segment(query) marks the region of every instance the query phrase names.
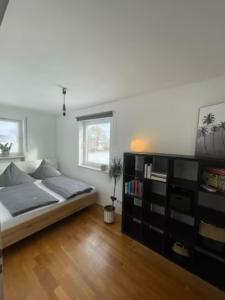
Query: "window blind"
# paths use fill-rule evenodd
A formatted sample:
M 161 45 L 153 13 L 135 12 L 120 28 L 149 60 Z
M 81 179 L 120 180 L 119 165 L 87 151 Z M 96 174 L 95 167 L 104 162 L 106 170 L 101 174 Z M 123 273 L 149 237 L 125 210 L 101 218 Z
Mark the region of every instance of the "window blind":
M 79 121 L 83 121 L 97 119 L 111 117 L 113 116 L 113 112 L 111 111 L 105 111 L 107 112 L 103 112 L 94 114 L 85 115 L 76 117 L 76 120 Z

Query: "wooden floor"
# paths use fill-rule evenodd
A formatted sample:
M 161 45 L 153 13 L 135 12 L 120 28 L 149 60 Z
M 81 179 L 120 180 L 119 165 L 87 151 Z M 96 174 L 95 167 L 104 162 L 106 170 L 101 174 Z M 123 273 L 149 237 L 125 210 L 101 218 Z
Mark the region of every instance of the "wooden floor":
M 225 299 L 225 294 L 193 275 L 189 273 L 124 235 L 120 231 L 120 219 L 113 225 L 105 225 L 102 220 L 102 208 L 95 206 L 69 218 L 5 250 L 4 255 L 4 278 L 5 300 L 44 300 L 48 299 L 75 300 L 89 300 L 93 299 L 97 300 L 120 299 L 118 300 L 135 299 L 141 300 L 148 299 L 157 300 L 180 299 L 184 300 L 207 299 L 216 300 Z

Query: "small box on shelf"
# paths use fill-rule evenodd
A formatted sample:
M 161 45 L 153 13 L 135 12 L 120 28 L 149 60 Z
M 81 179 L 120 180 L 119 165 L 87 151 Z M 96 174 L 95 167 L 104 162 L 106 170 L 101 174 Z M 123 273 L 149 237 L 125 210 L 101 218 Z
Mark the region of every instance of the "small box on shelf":
M 169 190 L 169 207 L 182 213 L 189 214 L 193 214 L 194 204 L 194 193 L 186 189 L 177 187 L 171 187 Z
M 219 227 L 212 224 L 207 223 L 203 221 L 200 221 L 199 226 L 199 239 L 202 245 L 209 250 L 225 255 L 225 228 Z
M 210 188 L 212 188 L 212 192 L 214 192 L 213 189 L 216 191 L 223 193 L 225 197 L 225 169 L 221 168 L 213 167 L 211 166 L 209 167 L 202 168 L 201 173 L 201 186 L 207 190 L 207 186 L 209 187 L 208 191 L 211 192 Z

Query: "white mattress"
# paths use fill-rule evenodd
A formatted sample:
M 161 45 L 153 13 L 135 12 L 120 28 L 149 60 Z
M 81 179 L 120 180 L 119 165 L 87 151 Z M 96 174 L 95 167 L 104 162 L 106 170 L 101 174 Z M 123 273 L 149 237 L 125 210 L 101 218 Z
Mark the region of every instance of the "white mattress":
M 4 205 L 0 202 L 0 214 L 1 230 L 4 231 L 15 226 L 23 223 L 29 220 L 42 214 L 53 210 L 59 207 L 64 205 L 65 203 L 77 201 L 77 200 L 95 192 L 94 186 L 91 192 L 82 194 L 77 196 L 76 197 L 69 200 L 67 200 L 61 196 L 45 186 L 44 186 L 40 180 L 38 180 L 34 182 L 37 186 L 50 194 L 54 197 L 59 201 L 58 203 L 43 207 L 35 209 L 31 211 L 27 212 L 15 217 L 13 217 Z

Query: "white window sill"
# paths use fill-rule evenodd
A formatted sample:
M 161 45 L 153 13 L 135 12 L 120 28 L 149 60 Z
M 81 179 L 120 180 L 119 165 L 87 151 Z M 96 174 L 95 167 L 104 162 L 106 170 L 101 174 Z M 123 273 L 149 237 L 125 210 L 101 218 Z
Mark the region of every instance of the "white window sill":
M 104 171 L 103 172 L 100 168 L 84 165 L 81 164 L 77 166 L 79 166 L 79 167 L 87 169 L 94 171 L 95 171 L 108 174 L 108 168 Z
M 10 160 L 17 159 L 24 160 L 25 156 L 21 154 L 15 154 L 11 153 L 13 154 L 5 155 L 0 154 L 0 160 Z

